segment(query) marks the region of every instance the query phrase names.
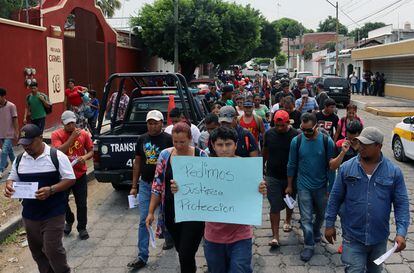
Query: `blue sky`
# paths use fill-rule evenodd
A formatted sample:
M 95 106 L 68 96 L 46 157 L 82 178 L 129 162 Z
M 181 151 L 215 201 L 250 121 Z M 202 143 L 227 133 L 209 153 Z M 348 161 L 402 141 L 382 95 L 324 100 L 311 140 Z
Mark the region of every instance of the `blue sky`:
M 308 28 L 316 29 L 319 22 L 329 15 L 335 16 L 335 9 L 325 0 L 235 0 L 234 2 L 244 5 L 249 4 L 262 12 L 263 15 L 271 21 L 283 17 L 288 17 L 293 18 L 301 22 Z M 399 0 L 399 2 L 393 6 L 380 13 L 379 13 L 360 23 L 362 25 L 366 22 L 370 22 L 381 21 L 387 24 L 393 24 L 396 28 L 399 22 L 401 28 L 406 21 L 410 22 L 414 27 L 414 16 L 412 12 L 414 9 L 414 0 Z M 348 14 L 355 21 L 375 13 L 386 6 L 398 1 L 398 0 L 338 0 L 340 8 Z M 152 3 L 154 0 L 121 0 L 123 5 L 121 9 L 117 11 L 114 17 L 126 17 L 136 14 L 145 3 Z M 340 12 L 339 16 L 341 22 L 351 30 L 357 26 L 348 18 L 344 14 Z M 127 27 L 127 19 L 115 19 L 110 21 L 113 26 Z

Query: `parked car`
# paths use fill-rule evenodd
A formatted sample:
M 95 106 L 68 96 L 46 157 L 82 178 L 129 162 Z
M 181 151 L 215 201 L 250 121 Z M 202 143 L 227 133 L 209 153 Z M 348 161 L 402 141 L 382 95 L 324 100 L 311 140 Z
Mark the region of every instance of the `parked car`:
M 269 64 L 267 63 L 262 63 L 259 65 L 259 69 L 262 71 L 267 71 L 269 68 Z
M 288 78 L 289 76 L 289 71 L 285 68 L 279 68 L 278 70 L 277 68 L 275 75 L 275 79 L 278 80 L 282 78 Z
M 295 72 L 294 77 L 295 78 L 305 79 L 305 78 L 309 76 L 313 76 L 313 73 L 308 71 L 304 71 L 300 72 Z
M 98 121 L 97 133 L 94 136 L 94 173 L 98 182 L 109 183 L 117 190 L 132 184 L 132 169 L 136 143 L 138 136 L 147 131 L 146 118 L 148 111 L 156 109 L 162 112 L 164 116 L 164 126 L 166 126 L 168 109 L 170 99 L 174 98 L 175 106 L 182 109 L 184 114 L 192 123 L 201 127 L 203 119 L 207 112 L 205 105 L 202 100 L 192 95 L 183 76 L 179 74 L 167 73 L 124 73 L 120 74 L 114 74 L 110 76 L 105 85 Z M 114 87 L 118 90 L 122 90 L 126 84 L 126 80 L 135 85 L 130 96 L 130 100 L 124 116 L 123 120 L 116 120 L 118 108 L 116 103 L 109 130 L 102 130 L 105 110 L 110 92 Z M 150 86 L 146 85 L 148 78 L 163 77 L 176 86 Z M 119 98 L 116 99 L 117 103 L 119 103 Z
M 334 76 L 323 76 L 318 78 L 317 78 L 314 83 L 315 85 L 321 82 L 322 82 L 324 86 L 324 90 L 328 95 L 330 97 L 335 100 L 336 103 L 342 103 L 345 108 L 350 102 L 351 95 L 351 91 L 349 82 L 346 78 Z
M 409 159 L 414 160 L 414 116 L 411 117 L 407 117 L 402 120 L 402 122 L 398 123 L 394 128 L 392 132 L 392 148 L 395 159 L 402 162 L 406 161 Z
M 209 87 L 212 86 L 216 86 L 216 80 L 214 79 L 194 79 L 189 82 L 189 87 L 193 92 L 193 96 L 194 94 L 199 95 L 204 95 L 209 92 Z

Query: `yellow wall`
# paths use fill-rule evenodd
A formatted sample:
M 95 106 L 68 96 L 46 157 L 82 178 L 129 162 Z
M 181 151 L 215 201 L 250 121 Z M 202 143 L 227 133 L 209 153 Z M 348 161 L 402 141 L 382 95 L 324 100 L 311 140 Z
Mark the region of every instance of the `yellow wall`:
M 352 60 L 363 60 L 377 58 L 386 58 L 398 56 L 410 55 L 414 55 L 414 39 L 409 40 L 390 44 L 375 46 L 360 49 L 352 50 Z
M 386 96 L 390 96 L 402 98 L 412 100 L 414 100 L 414 87 L 407 86 L 403 86 L 390 84 L 386 84 L 385 87 L 385 94 Z

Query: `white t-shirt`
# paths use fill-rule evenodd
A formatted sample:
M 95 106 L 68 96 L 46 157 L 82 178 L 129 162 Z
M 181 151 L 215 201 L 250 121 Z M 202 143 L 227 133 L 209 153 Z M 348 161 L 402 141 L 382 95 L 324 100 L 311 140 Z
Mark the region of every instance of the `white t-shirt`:
M 19 174 L 36 173 L 41 173 L 52 172 L 57 171 L 51 159 L 50 152 L 50 147 L 44 143 L 45 147 L 43 152 L 40 156 L 35 159 L 26 152 L 24 152 L 21 160 L 19 164 Z M 65 179 L 76 179 L 73 169 L 69 160 L 67 156 L 59 150 L 57 150 L 57 156 L 59 163 L 59 172 L 62 180 Z M 8 180 L 19 181 L 16 169 L 16 159 L 13 163 L 11 171 Z
M 277 103 L 273 105 L 271 109 L 271 114 L 272 114 L 279 110 L 280 108 L 279 103 Z
M 191 124 L 191 129 L 192 139 L 193 143 L 192 144 L 194 147 L 197 146 L 200 135 L 201 134 L 198 128 L 198 127 L 193 124 Z M 165 132 L 171 135 L 172 133 L 173 125 L 170 125 L 166 127 L 164 131 Z

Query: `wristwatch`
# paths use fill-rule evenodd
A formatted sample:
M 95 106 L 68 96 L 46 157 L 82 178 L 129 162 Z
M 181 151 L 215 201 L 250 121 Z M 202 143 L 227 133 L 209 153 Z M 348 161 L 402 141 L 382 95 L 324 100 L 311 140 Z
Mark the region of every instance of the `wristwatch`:
M 55 193 L 55 189 L 54 186 L 50 186 L 50 195 L 53 195 Z

